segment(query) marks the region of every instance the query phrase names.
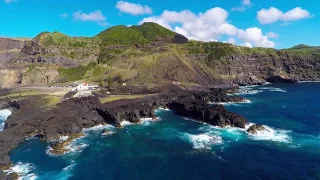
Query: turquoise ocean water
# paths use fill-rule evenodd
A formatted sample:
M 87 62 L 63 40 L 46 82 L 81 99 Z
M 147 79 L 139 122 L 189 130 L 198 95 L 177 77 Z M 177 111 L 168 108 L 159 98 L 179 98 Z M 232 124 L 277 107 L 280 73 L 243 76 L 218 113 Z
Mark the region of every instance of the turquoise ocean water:
M 103 126 L 85 130 L 86 137 L 73 141 L 69 148 L 70 152 L 61 156 L 54 156 L 48 153 L 48 144 L 35 139 L 31 139 L 24 142 L 11 152 L 10 156 L 14 164 L 13 170 L 17 171 L 23 180 L 35 179 L 42 180 L 82 179 L 86 180 L 93 179 L 120 180 L 129 179 L 133 180 L 188 179 L 320 179 L 320 83 L 303 83 L 299 84 L 290 84 L 270 85 L 242 88 L 240 95 L 250 100 L 250 103 L 238 104 L 225 104 L 227 108 L 244 116 L 252 123 L 264 124 L 269 130 L 254 136 L 248 135 L 245 131 L 235 128 L 227 128 L 223 129 L 199 123 L 177 116 L 173 112 L 165 110 L 158 110 L 159 121 L 152 122 L 147 119 L 141 124 L 135 124 L 125 123 L 123 129 L 116 129 L 110 126 Z M 113 134 L 102 136 L 101 131 L 106 128 L 114 132 Z

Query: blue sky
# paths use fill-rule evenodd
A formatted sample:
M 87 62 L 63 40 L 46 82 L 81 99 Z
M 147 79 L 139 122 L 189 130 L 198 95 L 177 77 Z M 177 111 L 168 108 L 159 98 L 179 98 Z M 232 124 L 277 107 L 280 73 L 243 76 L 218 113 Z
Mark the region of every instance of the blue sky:
M 230 42 L 238 45 L 285 48 L 302 43 L 310 45 L 320 45 L 320 40 L 319 36 L 320 28 L 320 16 L 319 12 L 320 4 L 320 0 L 207 0 L 183 0 L 185 1 L 171 0 L 154 1 L 146 0 L 130 0 L 126 1 L 108 0 L 44 0 L 1 0 L 0 5 L 0 36 L 5 37 L 33 37 L 43 31 L 59 31 L 71 36 L 93 36 L 105 29 L 111 26 L 123 24 L 124 25 L 133 25 L 149 21 L 156 22 L 168 28 L 184 35 L 192 39 L 207 41 L 214 40 Z

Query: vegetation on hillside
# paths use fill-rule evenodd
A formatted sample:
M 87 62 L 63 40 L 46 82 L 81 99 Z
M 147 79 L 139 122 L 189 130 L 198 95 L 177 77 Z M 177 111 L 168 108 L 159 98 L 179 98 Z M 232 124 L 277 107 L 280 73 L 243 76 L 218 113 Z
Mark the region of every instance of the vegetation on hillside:
M 166 36 L 173 37 L 176 33 L 165 28 L 155 23 L 148 22 L 150 23 L 145 23 L 139 26 L 135 26 L 127 27 L 122 25 L 118 26 L 112 27 L 104 31 L 103 31 L 96 36 L 103 40 L 102 45 L 119 44 L 123 45 L 142 44 L 147 43 L 152 41 L 159 37 L 164 36 Z
M 73 68 L 59 68 L 58 70 L 60 77 L 61 81 L 66 82 L 75 81 L 83 78 L 83 77 L 88 70 L 92 68 L 97 64 L 95 63 L 90 63 L 89 65 L 85 66 L 81 65 L 77 67 Z
M 288 49 L 278 50 L 270 48 L 250 48 L 219 42 L 209 42 L 191 41 L 185 44 L 179 44 L 167 43 L 177 34 L 155 23 L 145 23 L 141 25 L 128 27 L 124 26 L 118 26 L 112 27 L 104 31 L 93 37 L 70 37 L 58 32 L 44 32 L 35 37 L 35 40 L 48 49 L 37 56 L 53 58 L 57 56 L 70 59 L 72 65 L 77 64 L 80 66 L 72 68 L 62 67 L 58 68 L 60 81 L 67 82 L 81 80 L 103 84 L 120 84 L 123 82 L 134 84 L 157 84 L 164 83 L 168 81 L 179 81 L 183 84 L 190 84 L 199 83 L 199 76 L 210 79 L 216 77 L 215 70 L 215 65 L 231 65 L 230 56 L 237 57 L 270 57 L 278 61 L 284 57 L 293 57 L 299 59 L 315 59 L 314 56 L 320 57 L 320 52 L 319 47 L 300 45 Z M 33 64 L 28 67 L 27 73 L 32 73 L 37 70 L 38 64 Z

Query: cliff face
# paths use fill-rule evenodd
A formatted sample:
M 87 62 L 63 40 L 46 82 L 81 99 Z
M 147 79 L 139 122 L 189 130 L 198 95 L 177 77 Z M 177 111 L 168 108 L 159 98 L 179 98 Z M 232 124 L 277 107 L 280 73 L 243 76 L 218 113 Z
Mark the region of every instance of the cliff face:
M 228 56 L 225 60 L 221 61 L 215 61 L 213 68 L 216 73 L 223 77 L 228 81 L 243 84 L 249 84 L 261 81 L 263 82 L 272 76 L 279 76 L 300 81 L 320 81 L 320 54 L 315 54 L 311 53 L 307 55 L 300 55 L 292 53 L 288 53 L 279 51 L 278 54 L 264 54 L 242 55 L 236 55 Z
M 7 38 L 0 38 L 0 67 L 4 65 L 5 63 L 13 58 L 18 55 L 24 44 L 24 40 L 19 40 Z
M 234 84 L 246 85 L 251 84 L 261 84 L 275 75 L 285 79 L 304 80 L 320 80 L 320 52 L 319 47 L 299 46 L 283 50 L 278 50 L 266 48 L 251 48 L 236 46 L 230 44 L 215 42 L 188 42 L 188 39 L 182 36 L 153 23 L 140 25 L 129 28 L 124 26 L 113 27 L 100 33 L 93 37 L 70 37 L 58 32 L 49 33 L 45 32 L 28 41 L 5 39 L 0 39 L 0 77 L 0 87 L 6 87 L 18 84 L 53 83 L 71 82 L 81 80 L 94 83 L 102 83 L 106 85 L 126 83 L 132 85 L 140 85 L 144 86 L 164 84 L 168 82 L 177 81 L 184 85 L 204 85 L 223 84 L 227 85 Z

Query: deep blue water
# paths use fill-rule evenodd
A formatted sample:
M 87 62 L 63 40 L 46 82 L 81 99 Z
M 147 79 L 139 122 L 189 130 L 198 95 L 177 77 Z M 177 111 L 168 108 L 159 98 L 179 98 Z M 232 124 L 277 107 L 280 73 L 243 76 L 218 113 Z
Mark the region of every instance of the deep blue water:
M 47 143 L 33 139 L 24 142 L 11 152 L 10 156 L 15 165 L 14 169 L 18 171 L 24 179 L 44 179 L 48 180 L 65 179 L 111 179 L 115 180 L 126 179 L 136 180 L 165 179 L 183 180 L 188 179 L 320 179 L 320 99 L 319 95 L 320 83 L 303 83 L 305 84 L 282 85 L 269 85 L 242 89 L 249 94 L 241 94 L 252 102 L 245 104 L 226 105 L 227 108 L 244 116 L 251 122 L 267 125 L 270 131 L 268 133 L 255 136 L 251 136 L 240 130 L 235 128 L 222 129 L 199 123 L 176 116 L 171 111 L 159 110 L 157 113 L 160 118 L 157 122 L 146 121 L 142 124 L 136 125 L 127 125 L 122 129 L 117 129 L 110 127 L 103 127 L 112 130 L 114 134 L 105 136 L 101 135 L 102 128 L 98 128 L 85 131 L 86 137 L 79 139 L 72 144 L 73 151 L 63 156 L 53 156 L 46 153 Z

